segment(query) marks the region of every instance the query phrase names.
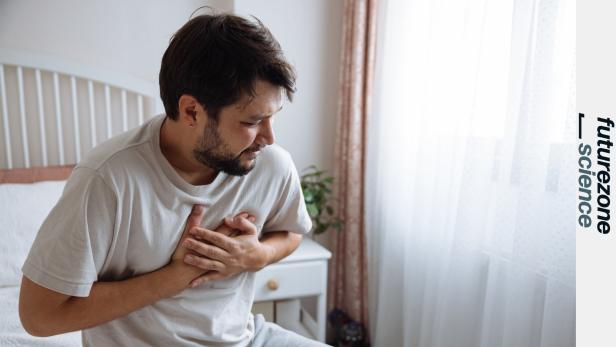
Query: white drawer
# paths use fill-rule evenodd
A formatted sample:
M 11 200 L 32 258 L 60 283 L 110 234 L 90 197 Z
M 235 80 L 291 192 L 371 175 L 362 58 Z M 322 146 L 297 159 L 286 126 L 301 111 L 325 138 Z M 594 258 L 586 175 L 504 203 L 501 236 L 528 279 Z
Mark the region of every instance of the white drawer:
M 255 288 L 255 301 L 275 300 L 303 296 L 323 294 L 326 289 L 326 281 L 327 261 L 304 261 L 306 262 L 288 263 L 280 263 L 271 265 L 256 273 Z M 271 281 L 275 282 L 277 289 L 271 289 L 267 284 Z

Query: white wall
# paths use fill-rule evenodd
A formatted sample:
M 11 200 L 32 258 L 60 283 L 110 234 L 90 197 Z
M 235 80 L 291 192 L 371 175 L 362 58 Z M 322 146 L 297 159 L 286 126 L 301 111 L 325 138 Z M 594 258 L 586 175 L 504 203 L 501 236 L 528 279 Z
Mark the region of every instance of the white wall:
M 124 1 L 118 0 L 94 1 L 66 0 L 45 1 L 35 0 L 0 0 L 0 47 L 39 53 L 67 59 L 73 62 L 88 66 L 94 65 L 104 69 L 122 72 L 156 82 L 161 58 L 171 36 L 189 17 L 196 8 L 210 2 L 196 0 L 170 1 L 157 0 L 153 1 L 141 0 Z M 214 4 L 225 3 L 220 0 Z
M 311 164 L 330 169 L 333 165 L 333 156 L 340 41 L 342 1 L 316 0 L 263 0 L 209 1 L 187 0 L 178 1 L 148 0 L 123 1 L 119 0 L 91 1 L 67 0 L 44 1 L 36 0 L 0 0 L 0 49 L 10 49 L 48 55 L 83 65 L 124 73 L 151 81 L 155 85 L 162 55 L 172 34 L 187 20 L 195 9 L 206 4 L 223 11 L 234 11 L 241 15 L 252 14 L 261 19 L 279 40 L 286 54 L 298 73 L 298 91 L 292 104 L 287 104 L 277 118 L 275 126 L 278 142 L 292 153 L 299 170 Z

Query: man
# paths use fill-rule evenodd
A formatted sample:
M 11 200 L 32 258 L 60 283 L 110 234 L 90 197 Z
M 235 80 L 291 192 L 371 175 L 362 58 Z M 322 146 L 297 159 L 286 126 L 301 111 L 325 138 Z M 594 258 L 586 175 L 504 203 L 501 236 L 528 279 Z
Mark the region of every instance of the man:
M 203 15 L 192 19 L 176 33 L 162 59 L 160 75 L 160 90 L 166 113 L 136 129 L 113 138 L 97 147 L 75 168 L 58 203 L 42 225 L 23 268 L 24 275 L 20 297 L 20 316 L 25 329 L 33 335 L 46 336 L 82 329 L 85 346 L 244 346 L 248 345 L 297 346 L 321 345 L 249 314 L 254 295 L 254 272 L 290 254 L 311 226 L 305 207 L 296 170 L 289 155 L 274 143 L 272 117 L 281 108 L 283 91 L 290 100 L 294 90 L 294 75 L 277 42 L 263 25 L 230 15 Z

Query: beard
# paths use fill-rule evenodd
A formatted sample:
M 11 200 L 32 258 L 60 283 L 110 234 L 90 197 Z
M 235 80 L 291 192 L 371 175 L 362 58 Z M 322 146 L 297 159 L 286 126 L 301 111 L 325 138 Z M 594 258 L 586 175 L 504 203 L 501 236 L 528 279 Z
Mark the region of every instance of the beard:
M 221 138 L 217 130 L 217 123 L 210 119 L 207 124 L 203 135 L 199 140 L 198 144 L 193 150 L 193 157 L 202 164 L 219 171 L 225 172 L 230 175 L 238 176 L 242 176 L 250 172 L 254 167 L 256 163 L 256 159 L 253 160 L 251 164 L 244 165 L 241 160 L 241 154 L 253 152 L 260 150 L 262 146 L 253 146 L 243 151 L 238 155 L 233 154 L 226 143 Z

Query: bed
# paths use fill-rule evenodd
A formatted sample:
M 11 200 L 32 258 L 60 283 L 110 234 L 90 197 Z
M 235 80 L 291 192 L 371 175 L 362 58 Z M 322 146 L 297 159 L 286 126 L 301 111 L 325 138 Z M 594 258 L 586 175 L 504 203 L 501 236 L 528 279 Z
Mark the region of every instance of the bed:
M 0 235 L 4 236 L 0 249 L 0 346 L 81 346 L 81 334 L 77 332 L 46 338 L 35 338 L 26 333 L 20 323 L 18 313 L 18 298 L 22 266 L 38 230 L 44 219 L 60 197 L 64 185 L 74 166 L 87 151 L 108 138 L 141 124 L 162 111 L 162 106 L 156 96 L 156 86 L 151 82 L 95 68 L 81 66 L 51 57 L 12 51 L 0 51 L 0 212 Z M 281 262 L 267 267 L 257 274 L 256 283 L 255 302 L 268 303 L 272 321 L 306 336 L 324 341 L 326 320 L 327 261 L 332 254 L 312 240 L 305 239 L 300 248 Z M 312 297 L 306 308 L 300 298 Z

